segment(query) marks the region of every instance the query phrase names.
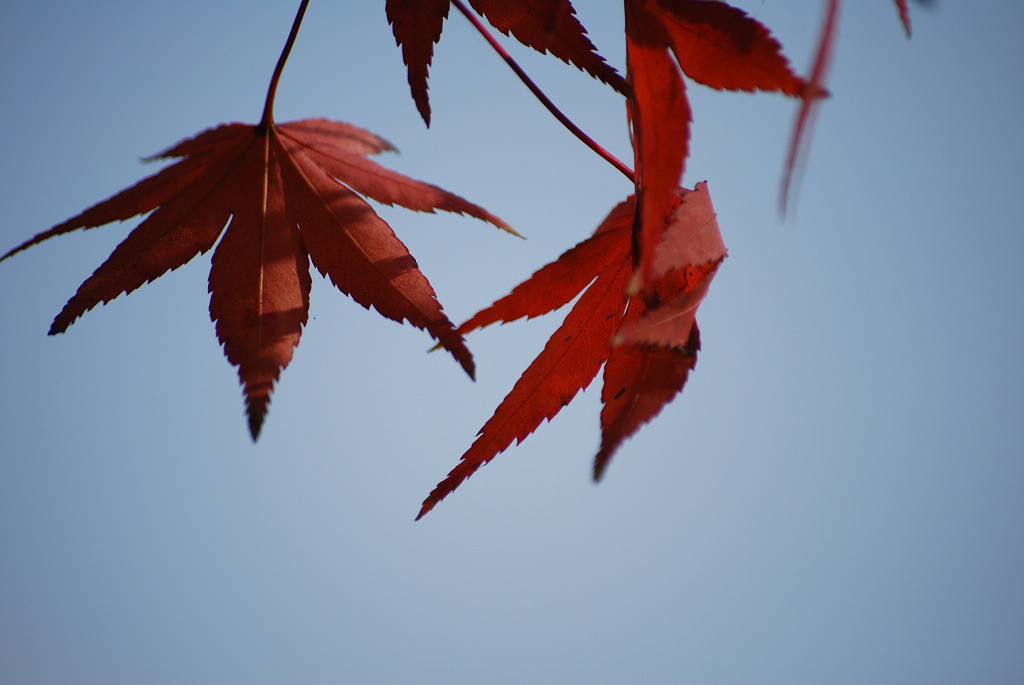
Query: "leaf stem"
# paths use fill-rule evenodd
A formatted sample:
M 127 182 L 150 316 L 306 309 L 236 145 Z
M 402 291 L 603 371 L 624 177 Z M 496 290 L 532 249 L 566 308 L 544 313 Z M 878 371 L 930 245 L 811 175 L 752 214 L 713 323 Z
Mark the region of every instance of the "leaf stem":
M 469 20 L 491 46 L 504 60 L 527 87 L 558 121 L 587 146 L 626 176 L 631 182 L 635 183 L 635 177 L 633 171 L 626 165 L 597 143 L 572 122 L 541 90 L 493 36 L 474 13 L 464 4 L 463 0 L 451 0 L 452 4 Z
M 814 118 L 822 97 L 827 95 L 824 85 L 830 65 L 836 36 L 836 28 L 840 7 L 840 0 L 830 0 L 826 12 L 810 75 L 801 95 L 801 103 L 792 131 L 789 149 L 784 167 L 782 184 L 780 191 L 780 215 L 785 216 L 790 195 L 794 185 L 799 185 L 798 180 L 802 164 L 805 163 L 810 143 L 809 138 L 814 125 Z
M 274 70 L 268 91 L 264 109 L 259 127 L 264 128 L 273 126 L 273 105 L 279 80 L 285 64 L 291 51 L 308 4 L 309 0 L 301 0 L 300 6 L 292 25 L 290 33 Z

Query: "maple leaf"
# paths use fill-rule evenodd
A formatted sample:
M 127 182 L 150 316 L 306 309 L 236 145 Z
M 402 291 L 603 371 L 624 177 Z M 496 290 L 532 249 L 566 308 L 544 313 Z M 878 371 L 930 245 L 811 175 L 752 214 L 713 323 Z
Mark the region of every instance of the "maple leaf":
M 474 371 L 472 356 L 409 251 L 363 197 L 417 211 L 442 210 L 470 215 L 511 231 L 505 223 L 482 208 L 440 188 L 390 171 L 365 157 L 394 148 L 386 140 L 353 125 L 318 118 L 277 124 L 271 114 L 276 83 L 302 15 L 303 4 L 272 81 L 262 121 L 256 125 L 224 124 L 183 141 L 155 157 L 179 161 L 7 252 L 0 261 L 54 236 L 148 214 L 79 289 L 53 321 L 49 334 L 63 333 L 74 320 L 98 304 L 129 292 L 215 247 L 209 279 L 210 314 L 229 362 L 237 367 L 244 388 L 250 432 L 257 439 L 275 383 L 291 359 L 309 314 L 310 262 L 337 287 L 367 309 L 372 306 L 385 317 L 424 329 L 450 352 L 472 378 Z
M 631 287 L 652 294 L 654 276 L 652 264 L 659 240 L 663 217 L 669 214 L 688 152 L 690 112 L 682 74 L 701 84 L 717 89 L 774 91 L 797 97 L 806 91 L 807 83 L 792 72 L 779 44 L 762 24 L 732 6 L 713 0 L 625 0 L 627 81 L 633 92 L 626 102 L 633 136 L 637 205 L 638 257 L 640 266 Z
M 575 14 L 575 10 L 569 0 L 470 0 L 471 6 L 501 32 L 542 53 L 549 53 L 575 66 L 624 94 L 629 92 L 624 79 L 598 53 Z M 439 40 L 453 0 L 386 0 L 386 14 L 408 70 L 408 79 L 415 104 L 426 124 L 430 125 L 431 112 L 428 95 L 427 77 L 433 54 L 433 46 Z M 460 0 L 453 1 L 461 11 L 468 12 Z
M 632 232 L 636 202 L 633 196 L 615 207 L 591 236 L 545 266 L 505 296 L 458 327 L 461 334 L 495 323 L 535 317 L 551 312 L 579 296 L 562 323 L 479 432 L 478 437 L 453 470 L 428 495 L 416 519 L 421 518 L 479 468 L 515 442 L 520 443 L 545 420 L 550 420 L 594 379 L 605 364 L 602 419 L 602 445 L 595 459 L 594 476 L 599 479 L 619 444 L 656 415 L 681 389 L 695 363 L 700 336 L 693 316 L 726 252 L 704 182 L 691 191 L 677 189 L 673 210 L 664 221 L 663 242 L 657 254 L 655 295 L 648 299 L 628 296 L 626 287 L 633 273 Z

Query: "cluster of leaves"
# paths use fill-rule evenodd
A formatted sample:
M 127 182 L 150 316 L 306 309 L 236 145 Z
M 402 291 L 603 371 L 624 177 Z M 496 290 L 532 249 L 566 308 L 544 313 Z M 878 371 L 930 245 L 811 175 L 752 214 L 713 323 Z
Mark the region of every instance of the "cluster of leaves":
M 601 442 L 594 464 L 594 478 L 600 478 L 617 448 L 682 390 L 701 344 L 695 313 L 726 253 L 706 184 L 688 190 L 678 187 L 688 150 L 690 113 L 684 78 L 717 89 L 776 92 L 802 100 L 784 180 L 783 198 L 812 106 L 821 99 L 839 1 L 828 0 L 827 17 L 810 78 L 797 76 L 767 28 L 740 10 L 717 0 L 625 0 L 626 77 L 601 58 L 568 0 L 469 0 L 472 10 L 460 0 L 386 0 L 386 15 L 403 56 L 414 103 L 429 127 L 428 69 L 452 5 L 473 22 L 560 120 L 633 181 L 635 192 L 615 206 L 594 233 L 457 328 L 446 316 L 432 287 L 403 243 L 364 198 L 423 212 L 445 211 L 469 215 L 515 234 L 501 219 L 455 194 L 385 168 L 367 157 L 395 149 L 385 139 L 350 124 L 318 118 L 277 124 L 272 115 L 277 85 L 309 0 L 303 0 L 271 80 L 262 117 L 257 125 L 223 124 L 173 146 L 155 157 L 177 162 L 9 251 L 0 260 L 54 236 L 147 215 L 56 315 L 49 334 L 64 332 L 84 312 L 137 288 L 215 247 L 209 280 L 210 314 L 229 362 L 239 368 L 252 438 L 258 438 L 275 382 L 290 361 L 308 318 L 311 263 L 341 291 L 387 318 L 426 330 L 473 377 L 474 363 L 463 336 L 486 325 L 547 314 L 578 298 L 563 322 L 480 431 L 478 438 L 421 505 L 420 518 L 482 465 L 556 415 L 603 370 Z M 567 121 L 489 35 L 478 15 L 499 31 L 542 53 L 549 53 L 602 81 L 625 97 L 634 152 L 633 170 L 610 156 Z M 906 1 L 894 0 L 908 34 Z

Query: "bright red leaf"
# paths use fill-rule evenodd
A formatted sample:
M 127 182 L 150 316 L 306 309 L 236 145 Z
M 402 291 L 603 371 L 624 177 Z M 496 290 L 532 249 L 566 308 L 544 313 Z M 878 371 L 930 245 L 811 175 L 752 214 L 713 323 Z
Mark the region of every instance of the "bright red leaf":
M 469 0 L 472 7 L 502 33 L 513 36 L 522 43 L 542 53 L 549 53 L 575 66 L 625 94 L 629 91 L 624 80 L 598 53 L 575 14 L 575 10 L 569 0 Z M 433 45 L 439 41 L 452 0 L 386 0 L 386 13 L 397 43 L 402 49 L 403 59 L 408 68 L 408 78 L 414 101 L 428 127 L 431 113 L 428 95 L 427 77 L 433 54 Z
M 627 80 L 634 94 L 628 99 L 629 115 L 633 133 L 639 235 L 637 239 L 640 268 L 632 288 L 641 288 L 649 296 L 654 283 L 653 262 L 662 227 L 662 219 L 670 212 L 688 151 L 690 109 L 680 71 L 697 82 L 717 89 L 777 91 L 794 97 L 802 94 L 807 84 L 792 72 L 779 44 L 762 24 L 734 7 L 712 0 L 625 0 Z
M 632 231 L 636 203 L 633 197 L 615 207 L 592 237 L 578 244 L 487 308 L 479 312 L 459 327 L 460 334 L 495 323 L 535 317 L 557 309 L 580 295 L 563 322 L 480 431 L 479 436 L 454 469 L 427 497 L 417 518 L 424 515 L 478 469 L 516 441 L 521 442 L 545 420 L 550 420 L 582 390 L 587 387 L 606 362 L 602 446 L 594 465 L 598 477 L 620 443 L 657 414 L 663 405 L 679 392 L 695 362 L 700 339 L 693 321 L 683 330 L 675 325 L 647 335 L 642 343 L 612 346 L 617 332 L 629 333 L 630 327 L 642 324 L 644 315 L 655 315 L 664 307 L 677 307 L 681 299 L 698 304 L 725 253 L 705 184 L 698 184 L 694 191 L 677 191 L 673 214 L 665 221 L 664 246 L 659 252 L 659 282 L 654 299 L 629 298 L 625 289 L 632 274 Z

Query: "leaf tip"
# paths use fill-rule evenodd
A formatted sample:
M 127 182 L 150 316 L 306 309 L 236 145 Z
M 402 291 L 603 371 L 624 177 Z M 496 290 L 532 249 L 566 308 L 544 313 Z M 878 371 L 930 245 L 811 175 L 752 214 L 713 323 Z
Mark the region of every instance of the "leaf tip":
M 459 333 L 456 345 L 452 345 L 445 341 L 439 341 L 438 346 L 442 347 L 452 354 L 471 380 L 475 382 L 475 361 L 471 353 L 465 345 L 464 338 Z
M 423 503 L 419 512 L 414 520 L 417 521 L 421 520 L 425 515 L 431 511 L 437 502 L 433 497 L 434 496 L 429 496 Z
M 251 407 L 248 416 L 248 425 L 251 438 L 254 445 L 258 440 L 265 416 L 265 412 Z
M 514 236 L 525 240 L 526 238 L 506 222 L 498 217 L 483 210 L 482 215 L 470 214 L 470 215 L 488 222 L 500 229 Z

